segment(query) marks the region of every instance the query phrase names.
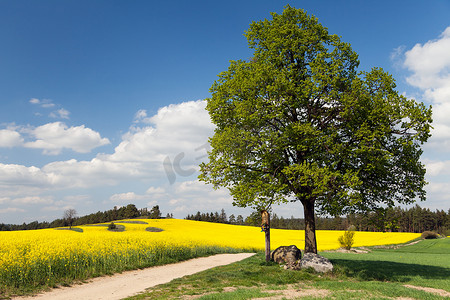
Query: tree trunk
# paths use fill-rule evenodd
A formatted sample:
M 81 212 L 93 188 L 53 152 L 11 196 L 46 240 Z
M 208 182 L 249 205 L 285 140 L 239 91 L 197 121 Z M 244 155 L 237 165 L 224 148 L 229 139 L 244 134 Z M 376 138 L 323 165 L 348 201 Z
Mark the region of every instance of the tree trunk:
M 306 200 L 302 202 L 304 208 L 305 228 L 305 253 L 311 252 L 312 253 L 316 253 L 317 255 L 317 245 L 315 231 L 315 224 L 314 205 L 314 201 L 312 200 Z

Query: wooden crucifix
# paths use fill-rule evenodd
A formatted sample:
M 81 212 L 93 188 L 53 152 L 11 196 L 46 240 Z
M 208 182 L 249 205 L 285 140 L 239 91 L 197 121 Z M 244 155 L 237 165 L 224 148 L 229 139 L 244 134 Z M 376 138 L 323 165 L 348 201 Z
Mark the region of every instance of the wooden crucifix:
M 270 216 L 268 212 L 266 210 L 262 210 L 261 213 L 261 220 L 262 218 L 261 229 L 264 233 L 265 231 L 265 255 L 267 263 L 269 260 L 270 262 Z

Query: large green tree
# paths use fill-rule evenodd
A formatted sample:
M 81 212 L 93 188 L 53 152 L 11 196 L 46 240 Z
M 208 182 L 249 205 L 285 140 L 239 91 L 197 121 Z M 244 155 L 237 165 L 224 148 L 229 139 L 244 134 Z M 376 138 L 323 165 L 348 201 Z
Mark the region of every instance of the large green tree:
M 216 128 L 210 143 L 209 162 L 201 165 L 200 179 L 217 187 L 228 187 L 236 206 L 259 208 L 290 201 L 299 201 L 303 204 L 305 223 L 305 252 L 317 252 L 314 212 L 337 215 L 354 211 L 365 211 L 401 203 L 412 203 L 418 198 L 425 200 L 424 166 L 420 161 L 421 145 L 430 137 L 431 109 L 399 94 L 395 89 L 394 79 L 381 69 L 375 68 L 368 72 L 357 72 L 358 57 L 349 44 L 342 42 L 338 36 L 329 34 L 316 18 L 299 9 L 286 6 L 282 14 L 272 13 L 272 19 L 252 23 L 245 35 L 254 54 L 250 60 L 232 61 L 227 71 L 222 72 L 211 88 L 212 97 L 207 100 L 207 109 Z

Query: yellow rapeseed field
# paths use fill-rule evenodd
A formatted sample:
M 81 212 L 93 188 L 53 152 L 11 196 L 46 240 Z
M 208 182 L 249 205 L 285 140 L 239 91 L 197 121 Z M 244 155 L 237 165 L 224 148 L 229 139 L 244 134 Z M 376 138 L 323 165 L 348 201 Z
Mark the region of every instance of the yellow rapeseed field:
M 264 249 L 264 234 L 260 228 L 184 220 L 168 219 L 151 220 L 146 219 L 137 224 L 135 220 L 118 221 L 114 223 L 125 226 L 125 231 L 119 232 L 107 231 L 107 224 L 92 226 L 78 226 L 80 231 L 48 229 L 24 231 L 0 232 L 0 288 L 5 289 L 9 287 L 18 288 L 25 286 L 33 287 L 47 285 L 51 286 L 62 282 L 88 278 L 94 276 L 113 273 L 128 269 L 147 267 L 221 252 L 240 251 L 255 251 Z M 417 238 L 421 234 L 405 233 L 388 233 L 356 232 L 354 239 L 354 247 L 401 243 Z M 273 249 L 281 245 L 296 245 L 300 248 L 304 248 L 304 231 L 271 229 L 271 244 Z M 338 238 L 344 231 L 317 231 L 318 251 L 335 249 L 339 248 Z M 160 232 L 147 231 L 150 226 L 164 230 Z
M 203 244 L 244 249 L 253 249 L 264 250 L 264 233 L 257 227 L 240 226 L 214 223 L 185 220 L 171 219 L 162 219 L 160 220 L 146 220 L 147 225 L 164 229 L 160 236 L 163 238 L 167 237 L 171 240 L 178 240 L 181 238 L 187 240 L 194 241 L 199 244 Z M 413 233 L 356 232 L 354 239 L 354 247 L 405 243 L 413 239 L 418 238 L 421 234 Z M 297 245 L 300 249 L 304 248 L 304 230 L 297 230 L 271 229 L 271 248 L 274 249 L 282 245 Z M 338 242 L 338 237 L 343 235 L 344 231 L 326 230 L 316 230 L 319 251 L 338 249 L 340 245 Z M 133 225 L 137 230 L 143 225 Z

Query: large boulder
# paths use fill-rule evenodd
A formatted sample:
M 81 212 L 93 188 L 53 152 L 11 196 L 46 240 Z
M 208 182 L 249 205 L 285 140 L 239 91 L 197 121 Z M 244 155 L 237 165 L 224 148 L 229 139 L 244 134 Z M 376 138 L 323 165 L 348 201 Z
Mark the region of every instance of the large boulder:
M 280 264 L 293 265 L 300 259 L 301 259 L 301 250 L 299 249 L 294 245 L 289 245 L 291 246 L 281 246 L 274 250 L 271 254 L 271 259 L 276 262 Z
M 328 272 L 333 270 L 333 266 L 330 261 L 326 258 L 317 254 L 313 253 L 305 253 L 303 257 L 300 261 L 299 266 L 302 270 L 303 269 L 311 267 L 317 272 L 321 272 L 323 273 Z

